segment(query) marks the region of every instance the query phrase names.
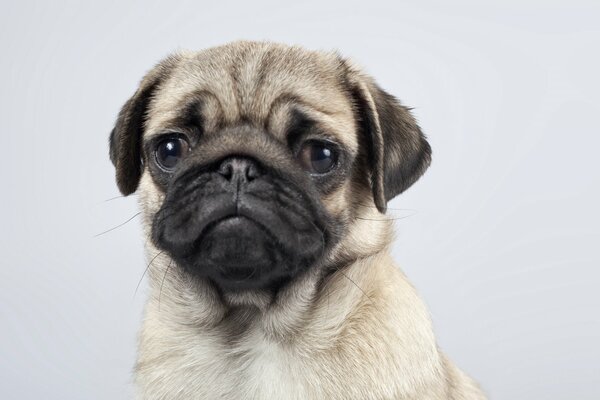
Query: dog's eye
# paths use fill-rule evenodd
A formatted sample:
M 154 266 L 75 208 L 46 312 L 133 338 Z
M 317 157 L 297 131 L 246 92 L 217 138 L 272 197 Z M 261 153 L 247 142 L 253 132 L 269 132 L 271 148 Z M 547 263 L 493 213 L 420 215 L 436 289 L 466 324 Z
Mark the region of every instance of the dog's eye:
M 180 137 L 169 137 L 159 142 L 156 148 L 155 154 L 157 163 L 160 167 L 166 170 L 172 170 L 175 168 L 182 158 L 186 156 L 190 149 L 187 141 Z
M 306 141 L 303 145 L 298 155 L 298 159 L 306 170 L 315 174 L 324 174 L 330 171 L 334 167 L 337 160 L 337 154 L 334 147 L 330 144 L 326 142 L 312 141 Z

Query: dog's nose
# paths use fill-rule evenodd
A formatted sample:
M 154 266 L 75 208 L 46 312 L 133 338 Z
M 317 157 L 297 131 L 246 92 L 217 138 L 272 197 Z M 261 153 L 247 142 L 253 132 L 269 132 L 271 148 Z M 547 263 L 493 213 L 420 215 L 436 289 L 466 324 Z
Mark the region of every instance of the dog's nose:
M 261 175 L 261 171 L 256 161 L 250 158 L 244 157 L 230 157 L 223 160 L 219 166 L 217 172 L 231 182 L 237 182 L 241 183 L 246 182 L 250 182 Z

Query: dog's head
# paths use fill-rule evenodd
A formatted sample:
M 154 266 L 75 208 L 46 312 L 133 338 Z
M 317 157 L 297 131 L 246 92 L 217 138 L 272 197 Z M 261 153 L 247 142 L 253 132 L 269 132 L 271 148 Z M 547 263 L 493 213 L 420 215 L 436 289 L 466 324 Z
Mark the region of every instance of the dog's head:
M 185 273 L 212 281 L 221 291 L 274 290 L 291 281 L 307 270 L 330 263 L 332 250 L 343 242 L 366 206 L 385 214 L 386 203 L 416 181 L 430 163 L 430 148 L 409 110 L 339 55 L 267 43 L 238 42 L 195 53 L 182 53 L 166 58 L 147 74 L 136 93 L 123 106 L 110 139 L 110 157 L 115 166 L 118 186 L 123 195 L 141 191 L 143 210 L 152 241 L 157 248 L 167 253 Z

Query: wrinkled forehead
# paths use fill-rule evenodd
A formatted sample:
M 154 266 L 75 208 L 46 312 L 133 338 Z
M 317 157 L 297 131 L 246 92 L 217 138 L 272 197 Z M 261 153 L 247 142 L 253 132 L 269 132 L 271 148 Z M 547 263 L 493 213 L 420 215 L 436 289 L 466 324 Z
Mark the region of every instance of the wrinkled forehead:
M 264 129 L 279 139 L 284 140 L 291 123 L 300 116 L 314 124 L 352 150 L 356 150 L 355 121 L 352 104 L 345 88 L 339 59 L 333 54 L 306 51 L 298 48 L 259 46 L 237 46 L 233 48 L 222 47 L 195 53 L 184 54 L 179 64 L 157 90 L 149 106 L 146 129 L 146 138 L 171 130 L 179 130 L 191 126 L 201 126 L 203 134 L 215 134 L 224 127 L 247 124 Z

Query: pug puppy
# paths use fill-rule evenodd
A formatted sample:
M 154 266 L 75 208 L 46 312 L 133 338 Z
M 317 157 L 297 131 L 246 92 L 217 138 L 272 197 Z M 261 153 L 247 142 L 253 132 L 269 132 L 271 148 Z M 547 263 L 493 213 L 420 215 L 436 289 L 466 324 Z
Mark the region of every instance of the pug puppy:
M 478 387 L 438 350 L 427 310 L 390 255 L 393 223 L 385 217 L 386 203 L 412 185 L 428 167 L 432 151 L 409 110 L 346 59 L 335 54 L 264 42 L 236 42 L 198 52 L 181 52 L 164 59 L 145 76 L 135 94 L 124 104 L 110 137 L 110 157 L 115 166 L 118 187 L 125 196 L 137 192 L 142 213 L 149 267 L 150 295 L 146 305 L 134 378 L 141 399 L 484 399 Z

